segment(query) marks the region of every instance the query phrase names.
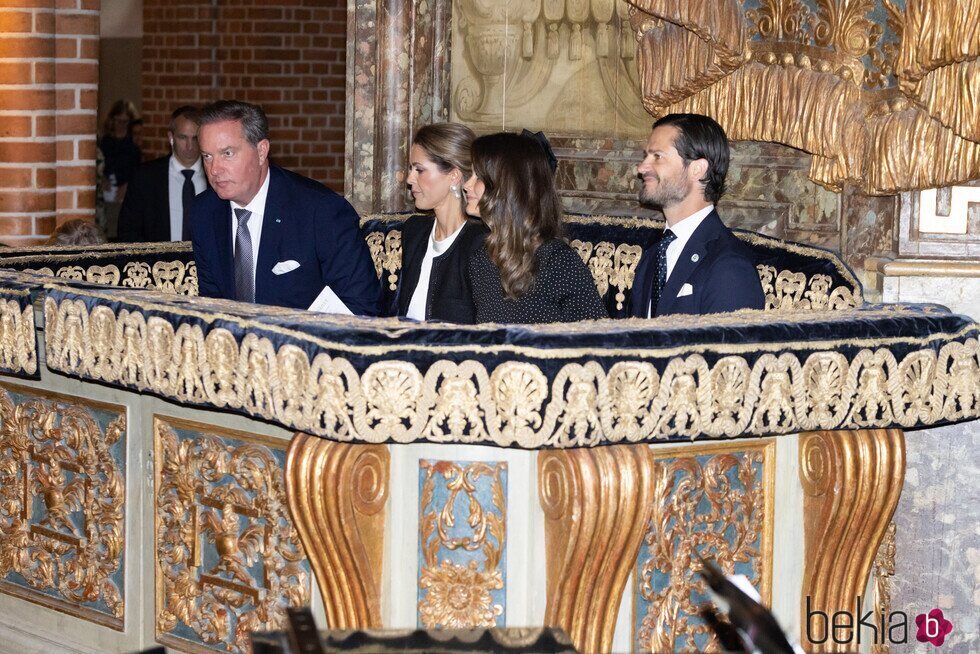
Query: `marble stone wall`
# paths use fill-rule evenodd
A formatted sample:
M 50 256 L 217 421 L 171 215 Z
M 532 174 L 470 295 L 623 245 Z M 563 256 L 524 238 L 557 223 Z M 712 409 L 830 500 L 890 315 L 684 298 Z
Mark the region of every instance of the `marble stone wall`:
M 980 651 L 980 488 L 980 422 L 974 422 L 906 434 L 907 456 L 906 481 L 896 514 L 896 567 L 891 609 L 904 611 L 911 617 L 938 607 L 953 624 L 953 630 L 939 651 L 932 644 L 915 642 L 914 622 L 910 634 L 910 643 L 892 650 L 924 654 Z

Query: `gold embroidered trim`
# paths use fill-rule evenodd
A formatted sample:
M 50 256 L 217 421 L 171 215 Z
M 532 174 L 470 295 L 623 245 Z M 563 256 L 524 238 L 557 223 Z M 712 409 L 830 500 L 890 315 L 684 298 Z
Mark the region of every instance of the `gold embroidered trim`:
M 925 425 L 980 416 L 980 369 L 976 337 L 908 353 L 899 361 L 886 347 L 867 346 L 849 360 L 829 343 L 811 343 L 809 349 L 823 349 L 802 357 L 789 352 L 762 354 L 752 363 L 740 356 L 724 356 L 712 366 L 700 353 L 672 357 L 661 374 L 651 363 L 636 359 L 671 356 L 663 352 L 607 354 L 627 357 L 606 371 L 596 362 L 564 364 L 550 383 L 538 366 L 526 361 L 506 361 L 491 369 L 478 361 L 436 361 L 423 372 L 413 363 L 390 358 L 373 362 L 360 374 L 347 359 L 319 353 L 311 360 L 304 350 L 291 342 L 276 348 L 268 337 L 248 332 L 239 344 L 230 330 L 215 327 L 205 337 L 199 325 L 182 324 L 176 329 L 162 317 L 98 306 L 89 311 L 81 300 L 64 299 L 59 306 L 50 296 L 45 300 L 45 341 L 50 367 L 66 373 L 156 393 L 175 400 L 237 410 L 295 429 L 341 441 L 485 443 L 526 448 L 575 447 L 687 437 L 761 435 L 813 430 Z M 456 411 L 445 411 L 445 397 L 477 398 Z M 926 343 L 949 336 L 935 334 L 920 340 Z M 522 348 L 542 357 L 546 352 Z M 579 354 L 595 356 L 594 349 Z
M 37 372 L 37 344 L 35 332 L 34 309 L 33 304 L 28 304 L 22 310 L 18 300 L 0 298 L 0 369 L 16 372 L 20 371 L 32 375 Z M 3 288 L 1 294 L 22 296 L 29 295 L 30 291 Z
M 130 262 L 125 264 L 122 271 L 114 263 L 106 266 L 91 265 L 86 268 L 77 265 L 62 267 L 55 271 L 48 267 L 37 269 L 24 269 L 22 273 L 57 277 L 75 281 L 82 281 L 107 286 L 117 286 L 142 289 L 152 288 L 165 292 L 186 295 L 198 295 L 197 275 L 195 262 L 186 263 L 177 261 L 156 261 L 151 265 L 145 262 Z
M 435 323 L 409 323 L 396 319 L 363 318 L 313 314 L 307 312 L 256 305 L 246 305 L 232 301 L 210 300 L 215 304 L 259 316 L 271 314 L 292 318 L 299 323 L 318 322 L 385 333 L 393 341 L 392 345 L 359 346 L 317 337 L 304 332 L 228 313 L 187 310 L 181 307 L 192 302 L 183 301 L 181 306 L 170 303 L 168 296 L 148 292 L 142 296 L 159 300 L 148 302 L 52 284 L 44 287 L 73 295 L 129 304 L 145 311 L 157 311 L 198 319 L 210 324 L 218 320 L 231 322 L 243 329 L 260 329 L 327 349 L 368 356 L 388 355 L 394 352 L 427 352 L 437 354 L 475 352 L 483 354 L 512 353 L 535 359 L 550 359 L 595 356 L 597 348 L 545 348 L 501 343 L 495 344 L 426 345 L 401 341 L 407 332 L 422 329 L 452 329 L 477 332 L 498 330 L 507 326 L 491 323 L 476 325 L 451 325 Z M 522 326 L 523 330 L 544 334 L 594 334 L 607 332 L 656 330 L 729 325 L 744 326 L 782 322 L 804 323 L 843 322 L 854 318 L 863 319 L 894 318 L 900 314 L 919 315 L 926 313 L 948 314 L 945 310 L 888 303 L 871 310 L 854 311 L 848 315 L 830 311 L 775 312 L 750 310 L 705 316 L 687 315 L 672 315 L 651 319 L 638 318 Z M 974 322 L 955 332 L 937 332 L 924 336 L 874 337 L 813 341 L 787 341 L 749 344 L 729 343 L 700 343 L 658 348 L 651 346 L 644 349 L 610 348 L 600 350 L 603 356 L 618 357 L 661 358 L 699 352 L 734 354 L 766 351 L 836 349 L 847 346 L 876 347 L 903 344 L 927 346 L 935 341 L 963 339 L 979 330 Z M 44 303 L 46 319 L 48 302 L 55 303 L 49 296 Z M 84 307 L 84 302 L 77 300 L 78 305 Z

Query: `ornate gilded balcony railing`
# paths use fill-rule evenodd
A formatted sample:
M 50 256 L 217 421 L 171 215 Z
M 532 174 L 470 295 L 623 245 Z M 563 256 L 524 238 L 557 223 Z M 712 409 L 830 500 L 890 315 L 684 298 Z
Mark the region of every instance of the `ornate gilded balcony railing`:
M 178 295 L 170 276 L 148 291 L 124 286 L 126 279 L 93 277 L 59 278 L 6 271 L 1 280 L 4 372 L 37 375 L 31 295 L 43 300 L 45 363 L 52 371 L 154 394 L 189 405 L 229 410 L 334 440 L 365 443 L 425 441 L 492 444 L 525 448 L 568 447 L 821 430 L 926 426 L 974 418 L 980 413 L 977 323 L 934 306 L 866 305 L 854 275 L 830 252 L 742 232 L 757 255 L 770 309 L 722 315 L 534 326 L 420 324 L 398 319 L 347 318 Z M 591 268 L 612 312 L 623 311 L 640 249 L 663 226 L 654 221 L 569 216 L 567 234 Z M 125 256 L 136 256 L 151 270 L 177 261 L 192 271 L 185 247 L 164 245 L 155 256 L 149 249 L 106 248 L 78 252 L 58 265 L 86 272 L 93 266 L 126 268 Z M 400 270 L 399 215 L 364 220 L 381 279 L 390 287 Z M 25 253 L 15 253 L 14 263 L 26 268 Z

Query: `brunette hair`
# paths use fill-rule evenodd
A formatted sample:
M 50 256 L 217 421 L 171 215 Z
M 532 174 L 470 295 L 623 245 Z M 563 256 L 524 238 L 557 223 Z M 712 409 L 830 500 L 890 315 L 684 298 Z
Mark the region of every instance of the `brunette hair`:
M 472 175 L 471 148 L 475 135 L 471 129 L 465 125 L 454 123 L 439 123 L 422 126 L 413 137 L 412 144 L 422 148 L 431 162 L 444 174 L 448 174 L 454 169 L 458 169 L 461 174 L 460 187 Z M 466 196 L 460 192 L 460 203 L 465 215 Z
M 487 254 L 499 271 L 505 298 L 516 299 L 526 294 L 533 286 L 537 272 L 536 252 L 542 244 L 561 236 L 561 206 L 554 184 L 554 177 L 547 157 L 541 145 L 534 138 L 510 133 L 498 133 L 477 138 L 472 145 L 473 173 L 484 183 L 485 191 L 479 203 L 480 214 L 491 230 L 486 240 Z
M 73 219 L 61 224 L 49 237 L 44 245 L 94 245 L 106 243 L 106 239 L 101 229 L 92 221 L 81 219 Z
M 726 134 L 721 126 L 710 117 L 698 114 L 683 113 L 664 115 L 653 124 L 654 129 L 660 126 L 675 126 L 679 131 L 674 140 L 674 146 L 686 166 L 695 160 L 703 158 L 708 162 L 708 169 L 702 180 L 704 197 L 708 202 L 717 203 L 725 191 L 725 184 L 730 158 L 729 143 Z

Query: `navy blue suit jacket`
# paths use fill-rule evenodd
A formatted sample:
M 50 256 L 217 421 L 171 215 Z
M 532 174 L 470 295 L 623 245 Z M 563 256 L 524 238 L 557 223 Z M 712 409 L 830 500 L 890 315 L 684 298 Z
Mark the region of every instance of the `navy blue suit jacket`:
M 676 314 L 707 314 L 733 311 L 745 308 L 764 309 L 765 299 L 751 250 L 724 225 L 716 211 L 712 211 L 695 230 L 682 251 L 665 285 L 655 315 Z M 656 276 L 656 247 L 650 247 L 645 250 L 637 268 L 632 289 L 629 316 L 646 318 Z M 685 283 L 692 286 L 692 294 L 676 297 Z
M 261 304 L 307 309 L 327 284 L 354 314 L 377 315 L 379 285 L 368 247 L 360 232 L 358 215 L 345 199 L 321 184 L 276 166 L 269 166 L 270 181 L 262 225 L 255 277 L 255 302 Z M 220 199 L 212 188 L 196 197 L 191 212 L 191 230 L 200 296 L 235 299 L 231 208 L 229 201 Z M 277 275 L 272 271 L 278 262 L 297 261 L 301 266 L 289 272 Z

